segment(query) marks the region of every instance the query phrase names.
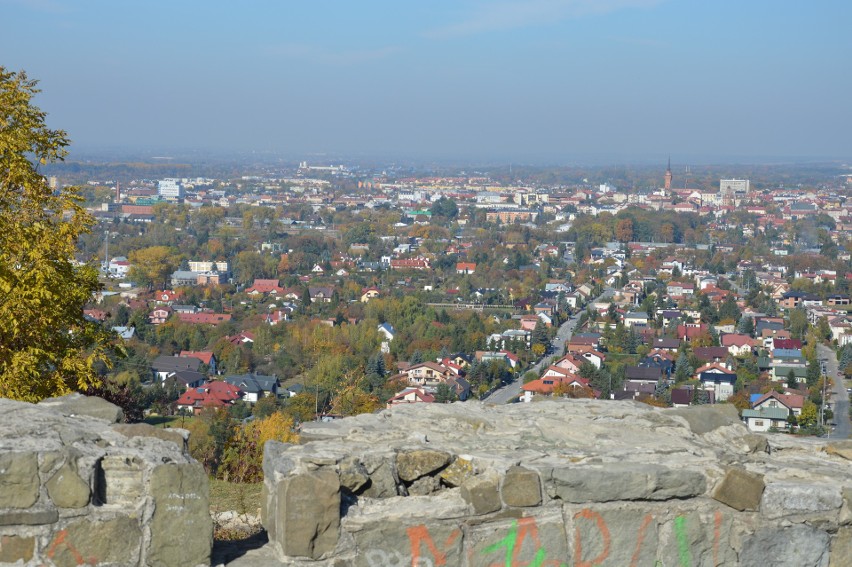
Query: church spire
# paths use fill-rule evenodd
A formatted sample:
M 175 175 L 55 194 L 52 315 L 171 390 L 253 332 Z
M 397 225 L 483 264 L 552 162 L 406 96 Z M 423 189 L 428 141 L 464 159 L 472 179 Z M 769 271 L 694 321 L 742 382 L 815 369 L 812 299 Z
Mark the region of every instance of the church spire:
M 669 156 L 668 160 L 667 167 L 664 178 L 664 187 L 666 190 L 670 190 L 672 185 L 672 180 L 671 161 Z

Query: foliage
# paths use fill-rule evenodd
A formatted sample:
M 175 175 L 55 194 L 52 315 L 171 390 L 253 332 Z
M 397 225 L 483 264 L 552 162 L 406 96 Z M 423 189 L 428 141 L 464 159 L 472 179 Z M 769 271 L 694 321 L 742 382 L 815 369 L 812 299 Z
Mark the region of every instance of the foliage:
M 280 410 L 281 406 L 276 396 L 272 395 L 273 396 L 262 396 L 255 403 L 252 409 L 251 414 L 257 419 L 263 419 L 275 413 Z
M 293 430 L 293 419 L 281 413 L 277 412 L 265 418 L 252 420 L 235 428 L 225 448 L 221 465 L 218 471 L 219 478 L 241 483 L 251 483 L 258 482 L 263 479 L 262 466 L 264 445 L 269 441 L 276 441 L 284 443 L 293 443 L 298 442 L 298 436 Z
M 816 425 L 818 420 L 818 408 L 811 400 L 805 400 L 800 414 L 798 418 L 798 422 L 801 427 L 805 428 Z
M 446 383 L 442 383 L 437 386 L 436 391 L 435 398 L 435 402 L 440 403 L 448 403 L 452 402 L 457 401 L 457 397 L 455 391 L 451 388 Z
M 131 251 L 129 255 L 131 266 L 129 277 L 140 283 L 150 287 L 161 285 L 165 288 L 169 277 L 179 264 L 177 251 L 168 246 L 153 246 Z
M 77 265 L 74 259 L 78 238 L 90 230 L 93 220 L 81 206 L 78 191 L 72 188 L 52 189 L 38 170 L 39 165 L 64 159 L 68 143 L 64 131 L 47 129 L 44 113 L 30 102 L 39 89 L 24 73 L 11 73 L 0 67 L 0 396 L 32 401 L 98 386 L 100 379 L 95 370 L 97 363 L 109 364 L 109 336 L 101 327 L 84 319 L 82 313 L 85 304 L 99 288 L 97 269 L 91 264 Z

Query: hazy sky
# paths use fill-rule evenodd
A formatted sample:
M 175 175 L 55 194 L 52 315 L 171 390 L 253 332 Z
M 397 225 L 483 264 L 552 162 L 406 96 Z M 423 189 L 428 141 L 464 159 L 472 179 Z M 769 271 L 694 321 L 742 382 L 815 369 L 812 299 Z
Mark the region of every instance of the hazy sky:
M 739 161 L 762 156 L 852 159 L 852 3 L 848 0 L 435 0 L 167 1 L 67 0 L 0 0 L 0 65 L 40 80 L 39 105 L 49 113 L 49 125 L 65 129 L 79 147 L 258 149 L 292 153 L 339 152 L 377 156 L 467 157 L 560 162 L 604 156 L 628 160 L 722 156 Z

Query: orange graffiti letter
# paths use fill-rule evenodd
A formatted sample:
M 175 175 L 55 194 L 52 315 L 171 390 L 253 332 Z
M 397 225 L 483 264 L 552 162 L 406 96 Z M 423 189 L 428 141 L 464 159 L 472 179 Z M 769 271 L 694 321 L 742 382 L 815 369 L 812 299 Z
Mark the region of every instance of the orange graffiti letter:
M 425 544 L 428 550 L 434 558 L 436 567 L 446 565 L 446 551 L 454 542 L 460 534 L 460 530 L 454 530 L 450 535 L 444 545 L 444 553 L 438 549 L 425 525 L 422 524 L 417 526 L 407 528 L 407 534 L 410 541 L 412 563 L 412 567 L 419 567 L 420 563 L 420 550 L 421 544 Z
M 607 526 L 601 515 L 587 508 L 586 508 L 574 515 L 574 520 L 583 519 L 594 520 L 601 535 L 603 545 L 603 549 L 599 555 L 590 561 L 582 561 L 582 539 L 579 528 L 575 525 L 575 567 L 592 567 L 595 565 L 600 565 L 608 556 L 610 551 L 611 537 Z

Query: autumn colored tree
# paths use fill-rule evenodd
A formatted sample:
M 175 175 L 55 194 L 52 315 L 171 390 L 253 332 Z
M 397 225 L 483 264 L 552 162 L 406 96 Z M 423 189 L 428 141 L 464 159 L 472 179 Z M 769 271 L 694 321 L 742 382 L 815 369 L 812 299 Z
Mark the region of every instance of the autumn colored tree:
M 618 241 L 626 243 L 631 241 L 633 237 L 633 224 L 632 219 L 626 218 L 618 221 L 616 228 L 616 237 Z
M 252 420 L 235 428 L 225 448 L 218 474 L 224 480 L 241 483 L 252 483 L 261 481 L 263 477 L 262 467 L 264 447 L 267 441 L 276 441 L 284 443 L 293 443 L 298 442 L 298 435 L 295 433 L 293 419 L 280 412 L 276 412 L 265 418 Z
M 100 287 L 96 267 L 91 264 L 78 265 L 75 261 L 76 244 L 80 235 L 89 231 L 94 219 L 82 208 L 78 190 L 73 188 L 52 189 L 39 171 L 40 165 L 63 160 L 68 142 L 65 132 L 46 128 L 45 113 L 31 103 L 38 90 L 24 72 L 13 73 L 0 66 L 0 396 L 32 401 L 76 391 L 83 391 L 101 382 L 94 368 L 98 362 L 109 364 L 109 336 L 97 325 L 83 319 L 83 307 Z
M 129 275 L 133 280 L 150 287 L 161 285 L 165 287 L 169 277 L 179 265 L 179 259 L 177 251 L 167 246 L 153 246 L 131 251 L 128 257 L 131 264 Z

